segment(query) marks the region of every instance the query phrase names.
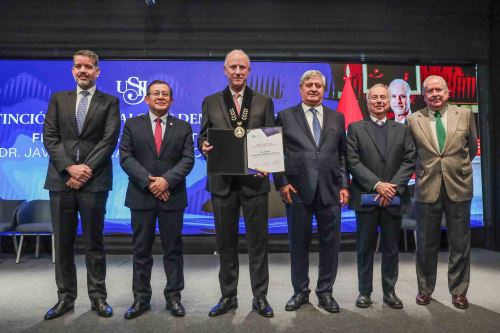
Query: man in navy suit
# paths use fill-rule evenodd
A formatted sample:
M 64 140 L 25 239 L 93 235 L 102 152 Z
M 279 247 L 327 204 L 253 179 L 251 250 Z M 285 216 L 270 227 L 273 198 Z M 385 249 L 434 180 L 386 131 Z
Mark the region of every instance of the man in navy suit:
M 285 158 L 285 173 L 275 177 L 275 183 L 287 205 L 287 211 L 292 283 L 295 292 L 286 305 L 285 310 L 293 312 L 309 301 L 309 249 L 312 232 L 312 216 L 316 217 L 319 240 L 319 270 L 316 291 L 319 301 L 319 306 L 329 312 L 339 312 L 339 307 L 332 295 L 332 288 L 336 277 L 340 242 L 340 208 L 348 203 L 348 177 L 346 169 L 346 144 L 344 115 L 322 105 L 326 79 L 321 72 L 315 70 L 305 71 L 300 80 L 300 91 L 302 102 L 296 106 L 282 111 L 278 114 L 277 125 L 283 127 Z
M 73 57 L 72 73 L 77 85 L 76 90 L 57 92 L 52 95 L 44 123 L 43 143 L 49 156 L 49 164 L 44 188 L 49 191 L 52 218 L 55 241 L 55 267 L 59 301 L 44 316 L 45 320 L 54 319 L 73 309 L 77 293 L 77 279 L 74 257 L 74 243 L 80 214 L 84 241 L 87 276 L 88 294 L 91 301 L 91 309 L 96 311 L 99 316 L 110 317 L 113 313 L 112 308 L 106 303 L 107 293 L 105 284 L 106 262 L 103 238 L 104 219 L 108 194 L 112 187 L 112 167 L 111 156 L 116 146 L 120 128 L 119 102 L 116 97 L 103 93 L 96 89 L 95 83 L 100 73 L 98 54 L 88 50 L 76 51 Z
M 129 182 L 126 195 L 125 204 L 131 211 L 131 221 L 133 232 L 133 285 L 134 302 L 125 315 L 126 319 L 136 318 L 149 309 L 152 291 L 150 282 L 153 263 L 152 250 L 155 238 L 156 220 L 158 222 L 163 253 L 163 263 L 167 281 L 164 293 L 167 309 L 175 316 L 185 316 L 185 310 L 181 302 L 181 291 L 184 287 L 182 235 L 184 209 L 187 205 L 186 177 L 194 166 L 194 156 L 192 130 L 189 124 L 170 115 L 168 111 L 173 101 L 171 88 L 165 81 L 155 80 L 148 85 L 145 101 L 149 108 L 148 113 L 129 119 L 125 124 L 120 144 L 120 161 L 122 167 L 129 177 Z
M 347 158 L 350 172 L 352 176 L 351 193 L 352 197 L 349 206 L 356 214 L 357 257 L 359 293 L 356 303 L 356 307 L 367 308 L 372 304 L 371 300 L 374 256 L 379 226 L 380 230 L 382 249 L 382 276 L 383 302 L 392 308 L 399 309 L 403 307 L 402 301 L 396 296 L 395 287 L 398 276 L 398 265 L 399 243 L 402 219 L 402 214 L 409 210 L 410 198 L 408 188 L 408 183 L 415 167 L 416 152 L 412 137 L 408 126 L 386 118 L 390 105 L 391 99 L 388 87 L 382 84 L 376 84 L 367 91 L 367 105 L 370 115 L 370 119 L 359 121 L 349 125 L 347 141 L 348 145 Z M 378 202 L 371 206 L 366 206 L 362 201 L 362 192 L 372 193 Z M 390 205 L 397 195 L 401 201 L 399 205 Z

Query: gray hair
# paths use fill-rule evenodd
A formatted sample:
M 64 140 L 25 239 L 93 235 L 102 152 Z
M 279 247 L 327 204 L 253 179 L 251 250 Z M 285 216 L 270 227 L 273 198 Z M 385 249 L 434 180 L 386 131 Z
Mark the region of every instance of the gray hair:
M 85 56 L 90 58 L 94 60 L 94 65 L 97 67 L 99 67 L 99 59 L 98 55 L 94 52 L 90 50 L 78 50 L 80 51 L 76 51 L 73 56 L 73 62 L 76 56 Z
M 429 75 L 424 81 L 422 85 L 423 85 L 423 90 L 424 94 L 425 94 L 427 83 L 428 85 L 428 81 L 435 79 L 437 79 L 441 81 L 444 87 L 444 90 L 447 91 L 449 90 L 448 87 L 446 80 L 442 77 L 437 75 Z
M 310 79 L 313 77 L 317 77 L 317 76 L 321 78 L 323 83 L 323 86 L 326 86 L 326 79 L 324 75 L 318 70 L 309 70 L 305 72 L 304 72 L 300 79 L 300 86 L 302 86 L 305 81 Z
M 390 93 L 389 89 L 387 85 L 381 83 L 377 83 L 367 90 L 367 94 L 366 96 L 367 100 L 369 100 L 371 93 L 372 89 L 377 88 L 375 87 L 380 87 L 384 88 L 387 92 L 388 101 L 390 101 Z
M 229 56 L 233 54 L 234 53 L 240 53 L 244 55 L 247 58 L 249 67 L 251 62 L 249 57 L 243 50 L 239 49 L 234 49 L 232 50 L 226 54 L 224 62 L 224 67 L 225 65 L 226 67 Z

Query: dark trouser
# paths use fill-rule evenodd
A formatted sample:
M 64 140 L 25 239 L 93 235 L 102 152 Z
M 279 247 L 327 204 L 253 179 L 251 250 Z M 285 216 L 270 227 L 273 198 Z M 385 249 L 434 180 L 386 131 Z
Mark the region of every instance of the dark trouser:
M 77 296 L 77 278 L 74 257 L 74 244 L 77 231 L 79 212 L 81 217 L 87 272 L 87 281 L 88 293 L 91 300 L 99 298 L 106 299 L 107 295 L 105 283 L 106 269 L 106 263 L 103 239 L 104 215 L 105 215 L 108 192 L 93 192 L 77 191 L 59 192 L 49 191 L 53 229 L 55 241 L 55 274 L 59 300 L 74 301 Z
M 217 249 L 220 261 L 219 279 L 222 297 L 236 296 L 239 270 L 238 251 L 238 226 L 241 207 L 245 221 L 249 263 L 250 277 L 253 296 L 267 295 L 269 278 L 267 249 L 268 245 L 268 193 L 252 196 L 245 196 L 241 190 L 233 188 L 227 196 L 219 196 L 212 193 L 212 203 L 214 211 Z
M 466 295 L 468 289 L 470 277 L 470 214 L 471 200 L 459 202 L 454 202 L 448 196 L 444 184 L 442 184 L 438 200 L 434 203 L 428 203 L 416 202 L 417 234 L 417 278 L 419 291 L 427 295 L 431 295 L 434 290 L 436 281 L 438 258 L 438 254 L 440 243 L 442 214 L 445 214 L 449 251 L 448 274 L 448 282 L 449 290 L 452 295 Z
M 357 253 L 358 281 L 358 285 L 359 293 L 365 295 L 369 296 L 373 290 L 373 270 L 374 256 L 378 234 L 377 227 L 380 226 L 381 245 L 382 253 L 381 271 L 382 279 L 382 289 L 384 294 L 394 291 L 398 276 L 399 242 L 400 238 L 402 218 L 401 215 L 390 215 L 385 208 L 376 208 L 371 212 L 366 212 L 356 211 L 356 224 L 357 228 L 356 235 L 357 241 L 356 245 Z
M 152 291 L 150 282 L 153 263 L 152 249 L 155 241 L 156 220 L 158 219 L 158 223 L 163 254 L 163 264 L 167 282 L 164 292 L 165 300 L 181 300 L 181 291 L 184 287 L 182 233 L 184 209 L 178 210 L 168 211 L 157 208 L 152 210 L 131 210 L 131 221 L 133 232 L 133 279 L 132 288 L 134 296 L 134 301 L 143 304 L 149 304 L 151 299 Z
M 338 264 L 338 255 L 340 247 L 340 205 L 323 205 L 320 198 L 319 193 L 317 193 L 313 203 L 310 206 L 301 202 L 294 201 L 287 207 L 288 213 L 288 227 L 289 245 L 291 265 L 291 279 L 295 294 L 299 293 L 303 293 L 307 295 L 310 293 L 308 272 L 309 268 L 309 251 L 312 235 L 312 221 L 313 213 L 316 218 L 319 241 L 319 257 L 318 278 L 316 290 L 316 294 L 320 296 L 329 295 L 332 293 L 332 288 L 336 277 Z

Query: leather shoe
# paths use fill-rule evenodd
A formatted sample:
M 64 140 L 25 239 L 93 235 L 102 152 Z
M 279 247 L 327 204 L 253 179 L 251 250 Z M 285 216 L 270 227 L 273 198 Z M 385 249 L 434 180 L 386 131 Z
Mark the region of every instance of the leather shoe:
M 427 305 L 429 304 L 431 300 L 431 296 L 429 295 L 427 295 L 421 292 L 419 292 L 416 297 L 416 303 L 419 305 Z
M 359 295 L 357 298 L 356 303 L 355 303 L 357 307 L 362 308 L 369 308 L 372 303 L 370 296 L 368 295 L 359 294 Z
M 166 303 L 166 309 L 170 311 L 170 312 L 173 316 L 180 317 L 185 316 L 185 309 L 181 303 L 180 300 L 167 300 Z
M 238 306 L 237 297 L 235 296 L 231 296 L 233 297 L 221 297 L 219 301 L 210 311 L 208 315 L 211 317 L 222 315 L 226 313 L 231 309 L 236 309 Z
M 294 311 L 300 308 L 302 304 L 307 304 L 309 301 L 309 296 L 303 293 L 296 293 L 298 294 L 294 294 L 286 304 L 285 309 L 287 311 Z
M 131 306 L 129 308 L 125 314 L 124 317 L 126 319 L 132 319 L 140 316 L 145 312 L 150 310 L 151 308 L 150 304 L 141 304 L 138 302 L 133 302 L 135 303 Z
M 44 320 L 49 320 L 54 319 L 61 316 L 67 312 L 70 311 L 74 310 L 74 302 L 64 301 L 58 301 L 52 308 L 48 310 L 48 311 L 44 316 Z
M 98 316 L 103 317 L 111 317 L 113 314 L 113 310 L 111 306 L 103 299 L 93 299 L 91 305 L 91 310 L 96 311 Z
M 469 305 L 469 303 L 465 295 L 452 295 L 452 303 L 456 308 L 461 309 L 467 309 Z
M 264 317 L 269 318 L 274 317 L 273 309 L 272 308 L 268 302 L 265 296 L 261 295 L 263 296 L 254 297 L 252 303 L 252 309 L 257 310 L 258 314 Z
M 388 306 L 394 309 L 402 309 L 403 307 L 403 302 L 396 296 L 395 292 L 390 292 L 386 294 L 384 294 L 383 298 L 383 302 Z
M 318 299 L 319 301 L 318 306 L 331 313 L 338 313 L 339 311 L 339 306 L 335 299 L 331 295 L 327 295 L 325 296 L 319 296 Z

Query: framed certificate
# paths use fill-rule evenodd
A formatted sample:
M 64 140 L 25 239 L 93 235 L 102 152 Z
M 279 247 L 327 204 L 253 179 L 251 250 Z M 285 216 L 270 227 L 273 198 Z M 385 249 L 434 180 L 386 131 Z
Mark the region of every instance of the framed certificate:
M 284 171 L 284 161 L 282 127 L 264 127 L 266 128 L 249 129 L 244 137 L 240 138 L 236 137 L 233 129 L 216 129 L 212 128 L 208 129 L 208 142 L 214 147 L 207 156 L 207 173 L 210 175 L 246 175 L 261 172 L 271 173 Z

